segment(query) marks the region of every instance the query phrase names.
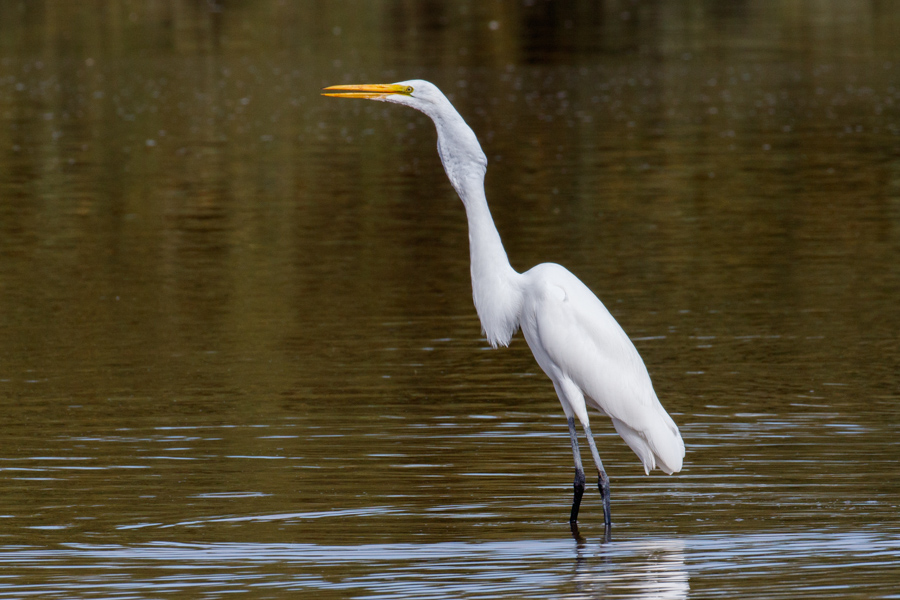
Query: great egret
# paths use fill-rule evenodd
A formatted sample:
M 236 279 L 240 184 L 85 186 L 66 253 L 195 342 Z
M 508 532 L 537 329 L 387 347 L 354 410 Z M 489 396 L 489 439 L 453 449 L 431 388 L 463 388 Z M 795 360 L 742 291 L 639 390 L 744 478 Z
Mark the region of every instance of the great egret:
M 487 205 L 484 187 L 487 160 L 474 133 L 441 91 L 434 84 L 419 79 L 389 84 L 341 85 L 324 88 L 323 95 L 347 98 L 361 98 L 396 103 L 419 110 L 431 118 L 436 126 L 438 152 L 449 180 L 464 204 L 469 228 L 471 271 L 474 303 L 485 335 L 492 347 L 506 346 L 520 327 L 537 362 L 552 381 L 567 418 L 576 470 L 570 522 L 577 536 L 577 519 L 585 482 L 574 418 L 578 417 L 597 468 L 607 534 L 611 524 L 609 482 L 590 430 L 587 404 L 610 417 L 617 432 L 640 459 L 647 475 L 655 466 L 670 474 L 681 470 L 685 449 L 679 430 L 657 399 L 648 372 L 637 350 L 618 323 L 591 290 L 565 268 L 553 263 L 540 264 L 521 274 L 512 269 Z

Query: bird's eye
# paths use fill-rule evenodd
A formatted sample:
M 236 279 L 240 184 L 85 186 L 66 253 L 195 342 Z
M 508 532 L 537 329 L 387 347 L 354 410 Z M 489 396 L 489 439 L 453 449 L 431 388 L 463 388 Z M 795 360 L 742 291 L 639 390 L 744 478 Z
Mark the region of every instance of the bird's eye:
M 412 86 L 407 86 L 406 90 L 404 91 L 409 94 L 413 93 L 414 89 Z

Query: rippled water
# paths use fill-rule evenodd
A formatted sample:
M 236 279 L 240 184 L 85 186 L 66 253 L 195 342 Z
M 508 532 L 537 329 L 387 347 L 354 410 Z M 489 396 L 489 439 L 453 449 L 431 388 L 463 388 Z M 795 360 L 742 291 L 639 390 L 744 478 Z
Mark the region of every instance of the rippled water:
M 849 2 L 796 6 L 782 3 L 610 5 L 603 9 L 587 3 L 430 4 L 428 10 L 392 3 L 101 3 L 98 11 L 75 3 L 30 2 L 0 8 L 0 475 L 0 597 L 108 598 L 313 596 L 336 597 L 897 598 L 900 578 L 900 485 L 896 476 L 900 434 L 900 64 L 895 55 L 899 12 L 891 6 Z M 584 541 L 574 540 L 567 525 L 573 469 L 565 420 L 552 388 L 519 336 L 508 350 L 489 350 L 471 303 L 465 218 L 437 160 L 432 123 L 403 107 L 321 98 L 322 85 L 426 77 L 445 89 L 479 135 L 489 159 L 488 198 L 514 267 L 558 260 L 591 285 L 632 337 L 687 444 L 686 468 L 676 476 L 650 475 L 599 415 L 592 424 L 612 484 L 613 538 L 604 544 L 599 493 L 589 488 L 579 518 Z
M 840 533 L 823 530 L 801 534 L 758 534 L 634 540 L 609 544 L 583 544 L 576 548 L 565 540 L 541 540 L 376 544 L 352 546 L 302 544 L 191 544 L 159 543 L 129 546 L 70 544 L 55 550 L 16 550 L 3 555 L 11 574 L 37 567 L 52 575 L 55 585 L 20 585 L 14 597 L 33 595 L 52 597 L 55 590 L 109 598 L 132 598 L 152 589 L 154 595 L 192 595 L 196 597 L 219 597 L 224 594 L 247 593 L 258 596 L 296 592 L 314 592 L 319 595 L 407 598 L 491 598 L 501 596 L 583 598 L 599 597 L 676 599 L 696 595 L 742 595 L 754 589 L 771 598 L 804 597 L 797 589 L 815 590 L 816 596 L 876 597 L 888 589 L 871 581 L 881 570 L 894 568 L 900 543 L 866 533 Z M 829 573 L 821 565 L 821 557 L 827 557 Z M 92 575 L 86 579 L 80 570 L 89 567 Z

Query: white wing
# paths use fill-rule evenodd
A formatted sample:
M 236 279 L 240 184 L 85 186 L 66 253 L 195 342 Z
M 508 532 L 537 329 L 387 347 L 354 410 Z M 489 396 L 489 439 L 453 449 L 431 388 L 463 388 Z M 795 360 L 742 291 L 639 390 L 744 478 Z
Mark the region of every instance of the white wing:
M 588 403 L 610 416 L 617 431 L 640 458 L 647 472 L 657 466 L 669 473 L 680 471 L 684 454 L 684 445 L 677 427 L 658 401 L 643 361 L 629 338 L 600 301 L 583 283 L 562 266 L 543 263 L 523 274 L 525 291 L 521 325 L 527 341 L 541 367 L 560 389 L 572 383 L 579 388 Z M 573 406 L 577 415 L 579 406 Z

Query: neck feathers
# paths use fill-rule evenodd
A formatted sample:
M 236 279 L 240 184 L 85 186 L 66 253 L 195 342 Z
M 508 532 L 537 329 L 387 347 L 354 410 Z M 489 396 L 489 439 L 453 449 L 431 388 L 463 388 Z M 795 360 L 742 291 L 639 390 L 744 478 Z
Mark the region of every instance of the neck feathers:
M 518 328 L 522 302 L 522 295 L 518 280 L 520 276 L 511 266 L 490 213 L 484 192 L 484 179 L 487 161 L 474 133 L 447 101 L 448 111 L 441 111 L 440 116 L 432 116 L 438 132 L 438 151 L 448 177 L 465 206 L 469 229 L 471 271 L 474 303 L 486 337 L 492 346 L 507 346 Z
M 471 273 L 474 303 L 485 335 L 492 347 L 508 346 L 512 337 L 519 328 L 523 298 L 519 282 L 520 275 L 511 267 L 496 228 L 491 218 L 487 204 L 484 202 L 478 205 L 465 204 L 469 228 Z

